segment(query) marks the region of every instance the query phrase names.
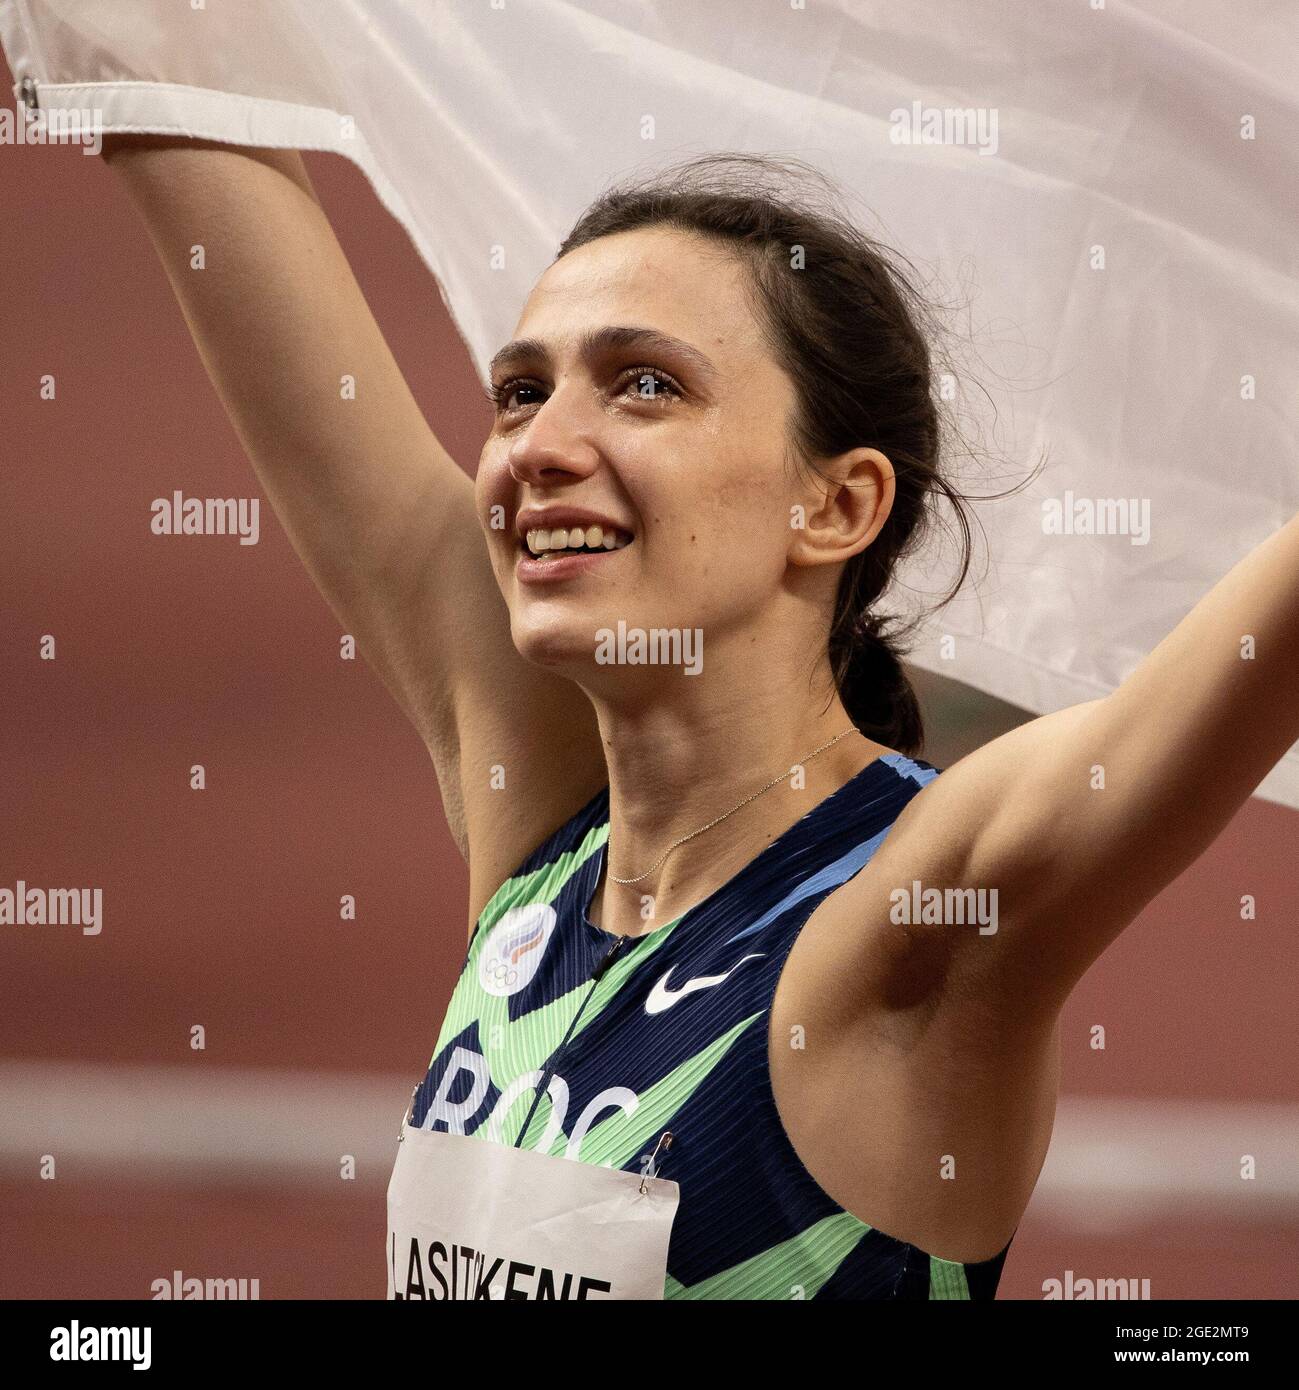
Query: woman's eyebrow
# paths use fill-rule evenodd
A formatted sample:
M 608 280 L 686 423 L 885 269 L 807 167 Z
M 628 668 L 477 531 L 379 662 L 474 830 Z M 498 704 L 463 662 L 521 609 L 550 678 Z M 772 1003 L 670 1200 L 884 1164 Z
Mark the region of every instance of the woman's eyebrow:
M 608 352 L 630 348 L 642 349 L 648 353 L 668 353 L 689 362 L 708 382 L 715 383 L 719 377 L 718 370 L 711 360 L 696 348 L 680 339 L 646 326 L 606 326 L 587 332 L 580 341 L 579 352 L 584 359 L 590 360 Z M 492 358 L 489 368 L 490 374 L 518 368 L 532 362 L 549 362 L 552 356 L 545 342 L 536 338 L 524 338 L 510 342 Z

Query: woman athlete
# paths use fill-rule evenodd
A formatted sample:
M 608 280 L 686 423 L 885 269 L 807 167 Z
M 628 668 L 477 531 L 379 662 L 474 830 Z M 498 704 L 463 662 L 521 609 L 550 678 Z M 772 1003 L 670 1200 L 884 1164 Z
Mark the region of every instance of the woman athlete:
M 766 162 L 710 157 L 604 196 L 577 222 L 491 366 L 495 417 L 472 485 L 429 430 L 353 279 L 297 154 L 150 137 L 109 137 L 104 148 L 146 221 L 211 377 L 284 527 L 324 596 L 418 730 L 432 755 L 451 832 L 469 865 L 468 952 L 426 1077 L 414 1091 L 390 1191 L 389 1286 L 392 1297 L 605 1297 L 611 1289 L 583 1241 L 618 1227 L 631 1184 L 665 1210 L 661 1255 L 635 1255 L 646 1296 L 684 1298 L 990 1298 L 1048 1148 L 1059 1081 L 1059 1012 L 1077 980 L 1147 903 L 1201 854 L 1299 735 L 1299 517 L 1241 561 L 1112 694 L 1029 721 L 941 772 L 920 759 L 921 717 L 876 602 L 944 495 L 970 530 L 940 466 L 943 434 L 919 303 L 902 273 L 847 222 L 764 185 Z M 553 1266 L 515 1254 L 572 1220 Z M 486 1213 L 505 1226 L 461 1242 L 454 1224 Z M 521 1189 L 554 1215 L 509 1216 Z M 188 264 L 195 243 L 207 246 L 207 269 Z

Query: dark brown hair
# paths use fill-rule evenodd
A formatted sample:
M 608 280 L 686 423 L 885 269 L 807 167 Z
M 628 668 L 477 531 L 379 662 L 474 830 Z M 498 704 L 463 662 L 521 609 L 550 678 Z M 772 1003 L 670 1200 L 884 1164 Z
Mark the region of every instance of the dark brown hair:
M 828 635 L 828 657 L 845 711 L 865 736 L 908 754 L 921 751 L 924 731 L 918 700 L 901 664 L 905 641 L 929 614 L 921 612 L 908 621 L 873 610 L 901 559 L 918 547 L 930 530 L 934 500 L 944 496 L 955 510 L 960 552 L 959 575 L 933 611 L 951 601 L 968 573 L 971 557 L 970 498 L 956 489 L 940 469 L 946 437 L 955 429 L 938 393 L 927 335 L 936 333 L 931 307 L 901 265 L 906 260 L 860 231 L 838 208 L 836 186 L 811 166 L 791 157 L 722 153 L 699 156 L 653 174 L 636 176 L 606 191 L 582 214 L 559 249 L 557 259 L 600 237 L 659 225 L 694 233 L 725 245 L 751 271 L 751 306 L 775 358 L 794 382 L 797 403 L 790 426 L 791 457 L 806 466 L 863 445 L 877 448 L 891 460 L 896 474 L 895 505 L 875 541 L 843 566 Z M 812 186 L 810 198 L 791 186 L 797 178 Z

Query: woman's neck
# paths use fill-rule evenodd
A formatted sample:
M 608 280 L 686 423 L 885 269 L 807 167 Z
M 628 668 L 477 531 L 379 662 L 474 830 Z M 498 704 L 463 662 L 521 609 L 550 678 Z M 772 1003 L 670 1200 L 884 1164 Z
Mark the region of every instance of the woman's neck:
M 756 710 L 749 704 L 710 711 L 710 717 L 691 719 L 686 711 L 659 706 L 633 717 L 597 707 L 609 770 L 609 837 L 603 871 L 587 913 L 594 924 L 616 935 L 641 936 L 667 924 L 721 887 L 771 842 L 888 749 L 858 734 L 837 696 L 828 703 Z M 784 779 L 742 806 L 743 800 L 783 775 Z M 638 880 L 626 885 L 612 881 L 610 874 Z M 665 854 L 667 848 L 684 835 L 693 837 Z M 725 817 L 700 834 L 693 834 L 719 817 Z

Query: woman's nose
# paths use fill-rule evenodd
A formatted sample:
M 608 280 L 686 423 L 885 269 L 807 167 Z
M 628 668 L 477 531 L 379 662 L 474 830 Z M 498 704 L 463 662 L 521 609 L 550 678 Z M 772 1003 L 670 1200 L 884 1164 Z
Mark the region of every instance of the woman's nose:
M 508 455 L 508 466 L 515 480 L 536 485 L 590 476 L 598 464 L 598 451 L 571 391 L 565 394 L 557 391 L 541 404 L 511 444 Z

